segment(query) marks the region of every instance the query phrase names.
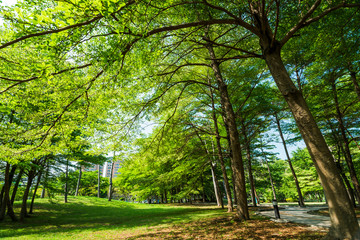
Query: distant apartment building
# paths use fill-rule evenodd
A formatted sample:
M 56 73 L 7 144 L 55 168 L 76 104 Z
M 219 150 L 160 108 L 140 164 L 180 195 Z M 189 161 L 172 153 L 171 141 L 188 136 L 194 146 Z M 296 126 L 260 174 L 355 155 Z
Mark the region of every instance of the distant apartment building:
M 102 174 L 103 177 L 110 177 L 111 169 L 112 162 L 107 162 L 104 164 L 104 168 L 105 170 Z M 112 177 L 114 178 L 116 177 L 121 173 L 119 172 L 120 166 L 121 161 L 119 160 L 114 163 L 113 175 Z
M 83 166 L 82 167 L 82 171 L 88 172 L 93 171 L 98 171 L 100 168 L 100 173 L 102 176 L 103 172 L 103 166 L 101 165 L 94 165 L 90 166 L 87 167 Z
M 88 167 L 83 167 L 82 170 L 86 172 L 93 171 L 98 171 L 100 168 L 100 172 L 101 176 L 106 177 L 110 177 L 111 170 L 111 166 L 112 162 L 105 162 L 105 164 L 103 165 L 95 165 Z M 113 178 L 117 177 L 120 173 L 118 170 L 120 169 L 120 165 L 121 161 L 119 160 L 114 163 L 113 176 Z

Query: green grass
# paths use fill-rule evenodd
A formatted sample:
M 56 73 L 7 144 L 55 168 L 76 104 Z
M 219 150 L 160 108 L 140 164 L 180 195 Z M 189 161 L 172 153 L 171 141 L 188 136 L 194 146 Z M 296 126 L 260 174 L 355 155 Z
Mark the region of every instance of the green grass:
M 193 221 L 210 217 L 223 216 L 227 214 L 225 210 L 209 206 L 205 207 L 184 205 L 177 206 L 165 204 L 140 204 L 115 201 L 109 202 L 105 199 L 100 199 L 92 197 L 70 197 L 67 204 L 63 203 L 63 199 L 57 198 L 51 202 L 47 199 L 38 199 L 35 203 L 34 214 L 23 223 L 18 222 L 14 223 L 8 219 L 0 224 L 0 239 L 7 239 L 95 239 L 114 239 L 114 236 L 120 236 L 130 231 L 142 231 L 146 232 L 149 227 L 166 227 L 176 224 Z M 19 205 L 15 203 L 15 210 L 19 212 Z

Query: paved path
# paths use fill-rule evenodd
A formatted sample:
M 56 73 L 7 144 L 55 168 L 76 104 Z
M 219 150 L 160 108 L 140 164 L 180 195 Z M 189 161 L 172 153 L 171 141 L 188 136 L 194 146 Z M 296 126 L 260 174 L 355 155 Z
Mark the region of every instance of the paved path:
M 279 207 L 283 208 L 285 209 L 280 209 L 280 218 L 282 219 L 277 219 L 273 221 L 284 222 L 290 222 L 304 224 L 312 226 L 329 228 L 330 226 L 330 218 L 325 216 L 309 214 L 308 212 L 311 211 L 316 210 L 327 207 L 326 205 L 314 206 L 308 206 L 304 208 L 301 208 L 297 206 L 283 206 L 283 205 Z M 262 211 L 257 213 L 257 214 L 270 217 L 274 219 L 275 217 L 274 211 Z

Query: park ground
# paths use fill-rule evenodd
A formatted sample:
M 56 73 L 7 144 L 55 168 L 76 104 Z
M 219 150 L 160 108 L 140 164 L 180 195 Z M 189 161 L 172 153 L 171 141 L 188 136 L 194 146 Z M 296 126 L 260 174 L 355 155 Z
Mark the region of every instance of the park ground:
M 8 219 L 0 225 L 0 239 L 7 239 L 112 239 L 285 239 L 320 239 L 326 234 L 326 230 L 292 223 L 276 223 L 266 218 L 254 214 L 256 209 L 251 209 L 251 220 L 240 222 L 236 221 L 233 213 L 228 213 L 224 210 L 212 205 L 190 205 L 168 204 L 140 204 L 115 201 L 109 202 L 105 199 L 99 199 L 91 197 L 71 197 L 66 205 L 61 198 L 41 199 L 36 204 L 34 214 L 23 223 L 13 223 Z M 20 211 L 17 203 L 15 211 Z

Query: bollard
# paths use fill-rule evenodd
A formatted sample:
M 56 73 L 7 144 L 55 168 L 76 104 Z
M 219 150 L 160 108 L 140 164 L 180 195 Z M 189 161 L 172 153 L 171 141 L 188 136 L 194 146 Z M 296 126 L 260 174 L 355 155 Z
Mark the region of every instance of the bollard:
M 277 201 L 276 199 L 273 199 L 273 205 L 275 214 L 275 218 L 278 219 L 280 219 L 280 215 L 278 206 Z

